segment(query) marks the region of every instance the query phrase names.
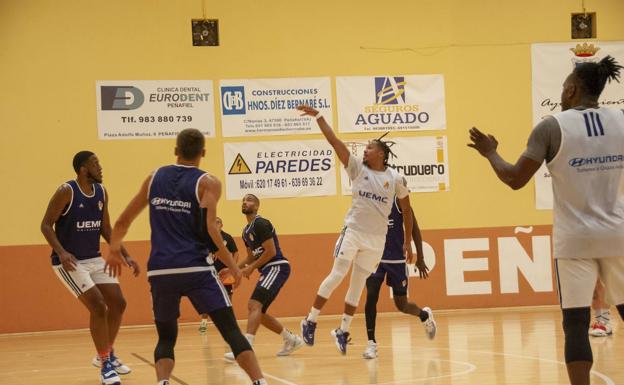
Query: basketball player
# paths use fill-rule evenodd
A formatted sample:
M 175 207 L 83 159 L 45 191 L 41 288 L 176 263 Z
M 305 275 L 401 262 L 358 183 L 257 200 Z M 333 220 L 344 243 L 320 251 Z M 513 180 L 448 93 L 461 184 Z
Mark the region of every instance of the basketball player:
M 600 107 L 598 101 L 607 81 L 618 80 L 622 68 L 608 55 L 598 63 L 580 63 L 565 80 L 561 97 L 562 111 L 545 119 L 535 127 L 528 140 L 528 148 L 514 165 L 505 162 L 497 152 L 498 141 L 491 135 L 486 135 L 474 127 L 470 132 L 471 146 L 487 159 L 499 178 L 515 190 L 525 185 L 545 160 L 552 176 L 554 199 L 554 216 L 553 231 L 555 264 L 563 317 L 563 328 L 565 336 L 565 359 L 571 385 L 587 385 L 593 360 L 588 331 L 593 291 L 598 277 L 604 283 L 608 301 L 617 305 L 620 315 L 624 317 L 624 188 L 624 111 Z
M 387 221 L 396 195 L 401 208 L 405 230 L 404 244 L 402 246 L 404 255 L 411 259 L 412 216 L 409 201 L 409 193 L 406 180 L 387 164 L 391 152 L 388 144 L 380 139 L 370 141 L 364 151 L 363 159 L 359 160 L 354 157 L 343 142 L 336 137 L 333 131 L 319 112 L 308 106 L 303 105 L 296 107 L 306 115 L 314 117 L 326 139 L 333 148 L 344 166 L 352 183 L 352 206 L 345 218 L 345 226 L 336 244 L 334 255 L 334 263 L 330 273 L 321 284 L 310 312 L 301 324 L 304 342 L 310 346 L 314 345 L 314 335 L 318 315 L 333 291 L 343 280 L 353 261 L 353 267 L 345 302 L 343 318 L 340 327 L 331 332 L 337 347 L 342 354 L 346 354 L 347 345 L 350 340 L 349 328 L 368 276 L 375 271 L 383 253 L 387 228 Z
M 207 313 L 233 351 L 237 361 L 256 385 L 266 384 L 253 351 L 237 325 L 230 300 L 213 267 L 206 261 L 206 256 L 215 253 L 229 268 L 237 286 L 242 276 L 231 255 L 224 246 L 224 242 L 216 223 L 216 208 L 221 192 L 221 185 L 218 179 L 197 168 L 205 152 L 205 140 L 200 131 L 195 129 L 185 129 L 178 134 L 175 148 L 176 164 L 159 168 L 144 181 L 139 192 L 128 205 L 115 224 L 112 235 L 110 251 L 107 260 L 109 274 L 116 276 L 120 274 L 123 263 L 120 253 L 120 245 L 131 224 L 145 207 L 149 205 L 151 233 L 151 251 L 148 263 L 148 275 L 152 296 L 154 317 L 159 339 L 154 352 L 154 358 L 158 385 L 168 385 L 174 365 L 174 348 L 177 338 L 180 298 L 187 296 L 199 314 Z
M 414 302 L 408 302 L 407 293 L 409 276 L 407 263 L 413 262 L 406 259 L 402 249 L 403 243 L 403 220 L 402 213 L 397 200 L 395 199 L 388 221 L 388 231 L 382 258 L 377 270 L 366 280 L 367 293 L 365 309 L 365 316 L 368 339 L 368 344 L 363 354 L 364 358 L 369 359 L 376 358 L 378 354 L 375 335 L 376 317 L 376 307 L 379 297 L 380 290 L 385 277 L 387 286 L 392 288 L 393 297 L 396 308 L 401 312 L 419 317 L 424 326 L 427 338 L 434 339 L 436 331 L 436 324 L 431 309 L 427 307 L 421 309 Z M 412 219 L 413 223 L 412 236 L 417 251 L 416 264 L 420 277 L 426 279 L 428 275 L 428 268 L 425 263 L 422 245 L 422 238 L 418 224 L 412 209 Z
M 610 321 L 610 306 L 605 299 L 605 290 L 599 279 L 595 286 L 592 304 L 592 308 L 594 311 L 594 320 L 591 325 L 589 331 L 589 335 L 596 337 L 604 337 L 612 335 L 613 331 Z
M 248 223 L 244 229 L 242 235 L 247 251 L 247 258 L 238 266 L 243 268 L 242 273 L 248 279 L 256 268 L 260 272 L 260 277 L 248 303 L 248 317 L 246 338 L 252 345 L 260 324 L 282 337 L 284 343 L 282 349 L 277 352 L 277 356 L 287 356 L 304 345 L 301 337 L 293 334 L 288 330 L 275 318 L 266 312 L 290 276 L 290 266 L 288 261 L 282 253 L 275 229 L 269 220 L 258 215 L 258 211 L 260 203 L 259 198 L 252 194 L 248 194 L 243 197 L 242 204 L 242 212 L 246 217 Z M 225 358 L 233 360 L 233 352 L 225 353 Z
M 221 234 L 225 243 L 227 250 L 231 253 L 233 258 L 235 262 L 238 262 L 238 249 L 236 244 L 232 236 L 222 230 L 223 224 L 221 218 L 217 217 L 216 222 L 217 227 Z M 233 292 L 232 287 L 233 280 L 229 277 L 226 277 L 222 282 L 225 288 L 231 301 Z M 208 321 L 208 314 L 201 314 L 201 320 L 199 330 L 199 334 L 203 334 L 207 331 Z M 214 261 L 214 266 L 218 274 L 227 267 L 219 258 Z
M 108 209 L 108 195 L 102 184 L 102 168 L 96 155 L 89 151 L 80 151 L 73 157 L 73 167 L 76 173 L 76 178 L 61 185 L 51 198 L 41 224 L 41 230 L 48 243 L 53 249 L 51 257 L 54 272 L 67 289 L 87 308 L 90 314 L 90 332 L 98 354 L 93 363 L 101 368 L 101 381 L 104 385 L 121 383 L 118 374 L 128 374 L 131 370 L 114 355 L 113 344 L 118 333 L 126 303 L 117 280 L 104 272 L 105 262 L 100 253 L 100 237 L 110 242 L 111 227 Z M 132 268 L 135 276 L 139 274 L 139 267 L 120 244 L 120 249 L 126 264 Z

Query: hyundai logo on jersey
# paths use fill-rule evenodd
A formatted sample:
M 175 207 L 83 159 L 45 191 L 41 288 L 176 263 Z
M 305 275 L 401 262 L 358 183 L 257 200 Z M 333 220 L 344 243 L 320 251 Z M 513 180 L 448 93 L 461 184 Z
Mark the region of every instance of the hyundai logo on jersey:
M 589 157 L 576 157 L 569 160 L 568 164 L 572 167 L 579 167 L 591 165 L 598 165 L 607 163 L 624 162 L 624 155 L 605 155 Z

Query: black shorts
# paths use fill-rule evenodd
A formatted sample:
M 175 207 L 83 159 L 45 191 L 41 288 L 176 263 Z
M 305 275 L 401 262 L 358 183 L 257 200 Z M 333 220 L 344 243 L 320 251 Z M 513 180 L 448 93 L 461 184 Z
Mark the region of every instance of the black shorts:
M 291 271 L 290 266 L 287 261 L 282 263 L 270 264 L 266 265 L 262 268 L 258 282 L 252 294 L 251 299 L 258 301 L 263 305 L 262 312 L 265 314 L 268 308 L 275 299 L 281 289 L 288 279 Z

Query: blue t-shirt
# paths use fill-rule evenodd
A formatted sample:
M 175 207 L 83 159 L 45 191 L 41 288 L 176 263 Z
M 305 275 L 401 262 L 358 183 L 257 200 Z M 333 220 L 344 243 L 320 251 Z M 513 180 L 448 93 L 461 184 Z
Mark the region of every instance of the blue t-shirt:
M 205 215 L 200 207 L 198 192 L 199 180 L 207 173 L 195 167 L 178 165 L 160 167 L 154 174 L 149 189 L 149 200 L 151 235 L 151 251 L 148 263 L 148 271 L 157 270 L 209 266 L 205 258 L 216 249 L 205 231 Z
M 94 258 L 101 256 L 100 247 L 100 240 L 103 218 L 103 212 L 105 201 L 105 194 L 103 186 L 98 183 L 93 184 L 93 194 L 89 196 L 83 193 L 76 180 L 72 180 L 65 183 L 72 189 L 72 199 L 56 222 L 54 227 L 57 238 L 65 250 L 72 254 L 79 260 Z M 51 256 L 53 265 L 59 265 L 60 261 L 54 250 Z
M 388 218 L 388 229 L 386 237 L 386 241 L 382 258 L 382 262 L 387 261 L 396 261 L 400 260 L 404 261 L 405 257 L 403 253 L 404 235 L 402 210 L 401 212 L 397 198 L 395 197 L 393 206 L 390 214 Z
M 259 259 L 265 251 L 264 247 L 262 245 L 265 241 L 272 238 L 274 242 L 276 251 L 276 255 L 263 265 L 258 267 L 259 270 L 270 263 L 281 261 L 287 261 L 287 259 L 283 256 L 275 230 L 270 221 L 258 215 L 244 228 L 242 237 L 246 247 L 250 248 L 255 259 Z

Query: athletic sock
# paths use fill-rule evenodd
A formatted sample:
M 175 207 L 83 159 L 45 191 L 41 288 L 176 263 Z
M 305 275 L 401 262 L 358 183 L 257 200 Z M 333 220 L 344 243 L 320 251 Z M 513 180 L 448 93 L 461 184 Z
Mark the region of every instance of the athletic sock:
M 423 312 L 422 308 L 418 316 L 420 318 L 421 322 L 425 322 L 429 317 L 429 316 L 428 312 L 424 311 Z
M 610 309 L 601 309 L 601 313 L 600 317 L 605 321 L 609 322 L 610 320 Z
M 250 345 L 254 345 L 253 344 L 255 338 L 255 335 L 250 334 L 246 333 L 245 332 L 245 336 L 250 344 Z
M 169 385 L 169 380 L 162 380 L 158 382 L 157 385 Z
M 253 381 L 252 385 L 268 385 L 267 381 L 263 378 Z
M 320 309 L 315 309 L 317 308 L 312 307 L 306 319 L 311 322 L 317 322 L 317 319 L 320 313 Z
M 109 361 L 110 357 L 110 354 L 108 349 L 106 349 L 106 350 L 102 352 L 98 352 L 98 356 L 100 360 L 101 365 L 102 364 L 106 361 Z
M 290 331 L 285 328 L 284 327 L 280 334 L 284 340 L 287 340 L 291 338 L 292 334 Z
M 349 315 L 345 313 L 342 318 L 340 329 L 344 332 L 348 332 L 350 327 L 351 321 L 352 323 L 353 316 Z

